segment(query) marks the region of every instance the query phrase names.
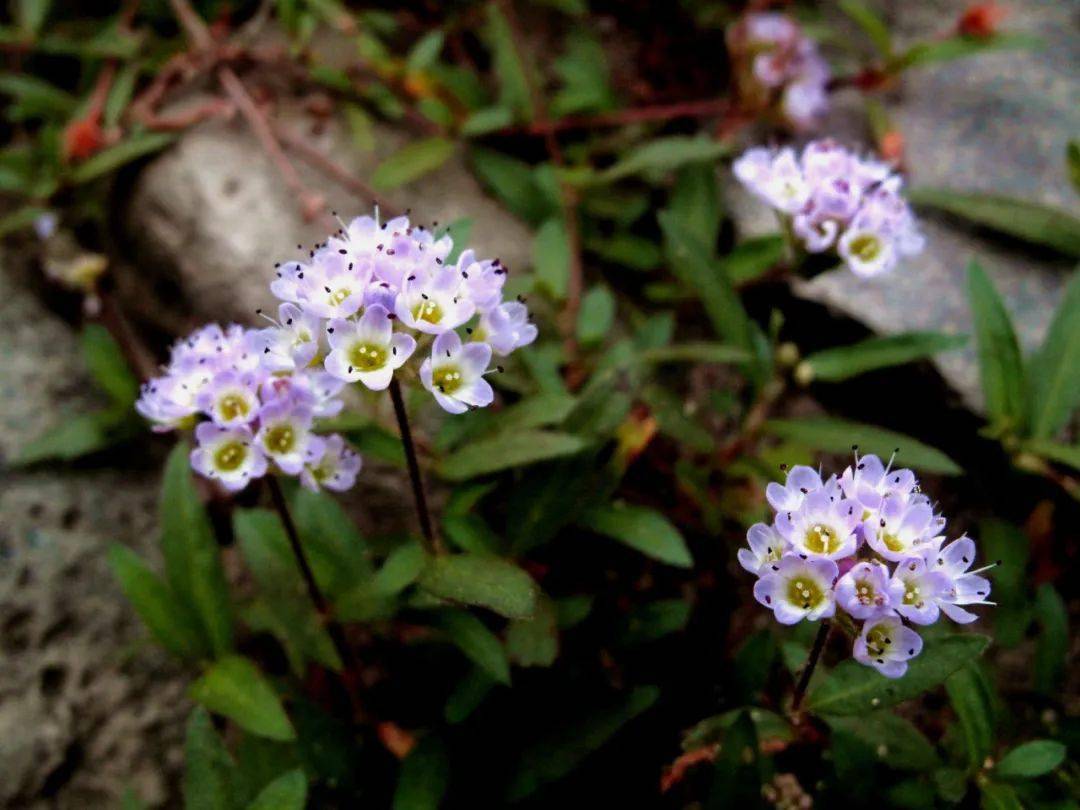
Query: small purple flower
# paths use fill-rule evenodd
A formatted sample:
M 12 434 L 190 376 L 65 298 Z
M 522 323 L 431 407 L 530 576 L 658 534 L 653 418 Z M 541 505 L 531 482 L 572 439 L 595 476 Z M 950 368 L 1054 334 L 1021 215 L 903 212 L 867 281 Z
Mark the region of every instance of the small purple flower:
M 460 277 L 454 268 L 441 267 L 432 272 L 415 274 L 407 277 L 403 283 L 395 307 L 395 313 L 404 325 L 425 333 L 439 335 L 462 325 L 472 317 L 475 311 L 475 304 L 461 292 Z
M 792 550 L 801 554 L 837 560 L 855 553 L 857 541 L 855 530 L 861 518 L 861 509 L 856 502 L 845 499 L 838 500 L 823 490 L 808 493 L 799 509 L 777 514 L 776 529 L 788 542 Z
M 887 560 L 897 561 L 920 554 L 926 549 L 932 547 L 936 537 L 936 523 L 933 508 L 925 498 L 920 497 L 911 499 L 897 498 L 885 498 L 879 511 L 863 522 L 863 535 L 870 547 Z
M 420 377 L 424 387 L 432 393 L 440 406 L 449 413 L 462 413 L 471 407 L 485 407 L 493 401 L 494 393 L 490 385 L 483 377 L 491 358 L 492 350 L 488 344 L 474 342 L 463 345 L 458 335 L 453 330 L 439 334 L 433 345 L 431 357 L 425 360 L 420 369 Z
M 991 591 L 991 582 L 978 574 L 996 566 L 997 562 L 972 572 L 968 570 L 974 561 L 976 553 L 975 544 L 969 537 L 963 536 L 935 552 L 927 554 L 927 563 L 931 571 L 941 574 L 947 578 L 948 584 L 938 603 L 942 611 L 955 622 L 965 624 L 977 620 L 977 615 L 960 607 L 960 605 L 982 604 L 991 605 L 996 603 L 986 600 Z
M 740 563 L 748 572 L 758 575 L 766 572 L 770 564 L 777 562 L 782 558 L 788 546 L 787 542 L 779 535 L 774 527 L 763 523 L 757 523 L 750 527 L 747 533 L 748 548 L 740 548 L 736 554 Z
M 506 278 L 506 270 L 498 260 L 477 260 L 473 250 L 465 250 L 458 259 L 456 267 L 461 279 L 461 288 L 479 311 L 488 310 L 498 305 L 502 298 L 502 291 Z
M 788 470 L 784 484 L 770 482 L 766 487 L 766 498 L 771 506 L 778 512 L 794 511 L 800 507 L 808 494 L 827 488 L 830 495 L 835 495 L 835 477 L 831 478 L 828 483 L 824 483 L 819 473 L 811 467 L 801 465 L 797 465 Z
M 885 565 L 876 561 L 860 561 L 838 580 L 835 591 L 837 604 L 854 618 L 862 620 L 876 618 L 891 614 L 893 606 L 889 591 L 889 571 Z
M 914 624 L 926 625 L 936 622 L 940 613 L 940 604 L 948 592 L 952 583 L 947 575 L 939 571 L 929 571 L 923 558 L 919 556 L 901 560 L 897 565 L 889 585 L 889 595 L 894 609 L 902 616 Z
M 268 468 L 266 458 L 255 444 L 251 431 L 245 426 L 226 428 L 205 421 L 196 427 L 195 434 L 197 445 L 191 452 L 190 461 L 194 470 L 205 477 L 218 481 L 228 490 L 234 492 L 243 489 L 251 479 L 263 476 Z
M 378 304 L 368 307 L 358 321 L 333 320 L 327 328 L 328 338 L 331 350 L 325 361 L 325 367 L 328 373 L 340 380 L 351 382 L 359 381 L 371 390 L 383 390 L 389 386 L 394 371 L 401 367 L 417 347 L 413 336 L 393 331 L 393 323 L 387 310 Z
M 853 657 L 862 664 L 874 667 L 883 675 L 890 678 L 898 678 L 903 676 L 907 670 L 909 660 L 921 652 L 923 643 L 921 637 L 913 630 L 905 626 L 898 616 L 888 616 L 867 621 L 853 646 Z
M 225 427 L 231 427 L 250 423 L 257 417 L 259 406 L 259 401 L 257 393 L 258 381 L 253 375 L 240 373 L 231 369 L 227 369 L 216 374 L 208 385 L 204 386 L 197 397 L 197 403 L 201 411 L 207 414 L 215 424 Z
M 254 332 L 252 338 L 253 349 L 259 355 L 265 369 L 272 372 L 291 371 L 308 367 L 318 354 L 322 322 L 318 316 L 302 310 L 295 303 L 283 303 L 279 308 L 279 321 L 275 326 Z
M 313 491 L 317 491 L 321 488 L 339 492 L 351 489 L 362 466 L 361 456 L 350 448 L 340 435 L 334 434 L 326 437 L 313 437 L 309 443 L 304 467 L 300 473 L 301 484 Z
M 778 622 L 788 625 L 794 624 L 804 619 L 815 620 L 832 617 L 835 611 L 833 587 L 838 571 L 836 564 L 829 559 L 819 558 L 804 559 L 797 554 L 787 553 L 779 562 L 771 564 L 754 586 L 754 597 L 761 603 L 773 611 Z
M 296 407 L 291 403 L 284 399 L 271 402 L 262 408 L 259 414 L 259 430 L 255 437 L 255 442 L 261 452 L 284 472 L 290 475 L 298 475 L 303 467 L 307 456 L 308 446 L 312 438 L 311 429 L 313 414 L 309 409 Z
M 809 199 L 811 191 L 798 164 L 795 152 L 789 148 L 782 149 L 778 153 L 762 148 L 753 148 L 733 163 L 733 173 L 747 188 L 779 211 L 789 214 L 794 214 L 800 211 Z
M 507 356 L 517 349 L 532 343 L 538 335 L 537 327 L 528 320 L 528 311 L 524 304 L 516 301 L 511 301 L 496 306 L 482 313 L 478 324 L 471 334 L 474 341 L 489 343 L 494 353 L 500 356 Z
M 907 469 L 891 470 L 891 465 L 887 468 L 876 455 L 868 454 L 860 457 L 856 455 L 855 464 L 846 468 L 840 477 L 839 482 L 845 496 L 856 500 L 868 510 L 875 512 L 880 509 L 884 498 L 891 496 L 895 497 L 906 498 L 914 492 L 917 483 L 914 473 Z

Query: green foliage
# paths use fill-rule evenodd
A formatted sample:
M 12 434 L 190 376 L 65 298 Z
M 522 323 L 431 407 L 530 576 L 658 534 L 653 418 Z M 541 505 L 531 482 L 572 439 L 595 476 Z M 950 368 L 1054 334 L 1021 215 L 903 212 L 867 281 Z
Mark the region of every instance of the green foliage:
M 248 806 L 248 810 L 303 810 L 307 805 L 307 793 L 308 785 L 306 776 L 302 770 L 296 769 L 281 775 L 265 786 Z
M 422 588 L 437 597 L 462 604 L 485 607 L 509 618 L 526 619 L 534 614 L 539 590 L 530 576 L 512 563 L 495 557 L 477 554 L 435 556 L 428 562 L 420 576 L 419 583 Z
M 409 143 L 380 164 L 371 178 L 373 186 L 380 190 L 392 189 L 413 181 L 438 168 L 446 162 L 455 151 L 455 144 L 448 139 L 437 136 Z
M 967 342 L 966 336 L 953 336 L 929 332 L 909 332 L 890 336 L 870 338 L 852 345 L 821 350 L 807 356 L 802 363 L 807 372 L 801 372 L 809 380 L 829 382 L 842 381 L 866 372 L 919 360 L 941 352 L 959 348 Z
M 251 733 L 280 741 L 289 741 L 295 739 L 295 732 L 274 689 L 248 659 L 233 654 L 219 659 L 210 669 L 191 685 L 189 692 L 192 699 L 211 711 L 226 716 Z
M 480 669 L 497 683 L 510 684 L 510 671 L 506 653 L 499 639 L 477 618 L 465 610 L 446 610 L 441 612 L 433 619 L 433 626 L 440 630 L 447 640 L 455 645 Z
M 1080 405 L 1080 374 L 1076 373 L 1080 365 L 1080 271 L 1075 271 L 1072 275 L 1042 344 L 1030 359 L 1027 372 L 1031 434 L 1036 439 L 1052 438 L 1063 428 Z
M 440 806 L 445 792 L 449 775 L 449 765 L 445 748 L 437 737 L 429 735 L 422 740 L 403 762 L 393 800 L 393 810 L 434 810 Z
M 1062 764 L 1066 756 L 1066 748 L 1062 743 L 1051 740 L 1034 740 L 1022 744 L 1006 753 L 995 766 L 993 773 L 996 778 L 1009 780 L 1037 778 L 1050 772 Z
M 604 506 L 590 509 L 579 517 L 581 525 L 595 532 L 617 540 L 649 557 L 676 567 L 690 567 L 694 562 L 680 532 L 664 515 L 652 509 L 617 502 Z
M 1023 430 L 1026 424 L 1026 400 L 1023 389 L 1024 375 L 1019 345 L 1008 314 L 996 290 L 980 266 L 973 261 L 968 268 L 968 287 L 973 319 L 982 385 L 988 417 L 1006 429 Z

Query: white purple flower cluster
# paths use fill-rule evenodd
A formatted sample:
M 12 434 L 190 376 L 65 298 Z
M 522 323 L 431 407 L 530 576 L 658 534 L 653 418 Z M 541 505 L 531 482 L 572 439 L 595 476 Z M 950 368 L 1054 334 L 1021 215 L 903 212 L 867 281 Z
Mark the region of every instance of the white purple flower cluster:
M 833 140 L 817 140 L 806 145 L 799 157 L 792 148 L 778 149 L 752 148 L 735 161 L 733 169 L 738 180 L 753 193 L 777 210 L 808 252 L 814 253 L 835 252 L 859 277 L 872 277 L 892 270 L 901 258 L 918 254 L 925 245 L 911 210 L 900 194 L 902 180 L 884 163 L 859 157 Z
M 738 560 L 745 569 L 759 577 L 753 595 L 785 625 L 834 617 L 837 607 L 862 626 L 854 643 L 853 658 L 893 679 L 906 673 L 908 661 L 922 651 L 922 638 L 908 625 L 930 625 L 943 613 L 957 623 L 970 623 L 978 617 L 961 606 L 989 603 L 990 582 L 979 574 L 987 568 L 971 570 L 977 548 L 966 535 L 945 544 L 945 522 L 919 488 L 915 475 L 908 469 L 893 470 L 874 455 L 856 456 L 854 465 L 824 481 L 818 471 L 799 465 L 788 471 L 785 484 L 769 483 L 765 497 L 776 512 L 773 524 L 757 523 L 748 530 L 749 548 L 739 549 Z
M 454 246 L 449 235 L 439 238 L 401 217 L 382 223 L 371 217 L 358 217 L 310 252 L 308 261 L 280 264 L 270 290 L 282 301 L 271 327 L 259 329 L 205 327 L 175 345 L 164 375 L 145 384 L 136 408 L 160 430 L 194 426 L 197 445 L 190 459 L 195 470 L 235 491 L 266 472 L 270 464 L 283 474 L 298 475 L 306 486 L 344 490 L 353 484 L 361 461 L 340 436 L 316 435 L 315 419 L 333 416 L 344 406 L 338 396 L 346 384 L 357 382 L 374 391 L 388 388 L 396 371 L 417 377 L 442 408 L 453 414 L 492 403 L 494 393 L 486 379 L 493 353 L 502 356 L 532 342 L 538 334 L 522 301 L 503 301 L 502 292 L 507 270 L 498 260 L 480 260 L 468 249 L 453 264 L 446 261 Z M 406 363 L 428 342 L 431 354 L 413 369 Z M 467 342 L 456 332 L 464 326 Z
M 816 45 L 789 16 L 777 13 L 753 13 L 745 16 L 727 31 L 727 44 L 733 61 L 734 73 L 742 105 L 766 110 L 774 109 L 796 130 L 805 131 L 815 127 L 828 108 L 827 87 L 831 72 Z

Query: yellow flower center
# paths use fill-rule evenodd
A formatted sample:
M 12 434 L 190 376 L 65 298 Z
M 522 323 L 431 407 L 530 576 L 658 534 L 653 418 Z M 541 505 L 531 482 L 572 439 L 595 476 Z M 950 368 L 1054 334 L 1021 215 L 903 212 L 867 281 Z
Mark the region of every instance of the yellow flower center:
M 341 305 L 351 294 L 351 290 L 343 287 L 332 292 L 329 296 L 329 300 L 332 305 Z
M 246 459 L 247 451 L 245 444 L 239 441 L 230 441 L 222 444 L 214 453 L 214 466 L 221 472 L 232 472 L 238 469 Z
M 238 394 L 227 394 L 219 400 L 218 406 L 218 410 L 223 420 L 228 421 L 247 416 L 250 408 L 247 400 L 242 396 Z
M 902 540 L 895 534 L 883 531 L 879 535 L 882 542 L 889 550 L 895 553 L 899 553 L 905 550 L 906 546 Z
M 825 594 L 816 581 L 806 576 L 802 576 L 791 580 L 788 585 L 787 596 L 790 603 L 808 610 L 815 608 L 824 600 Z
M 457 391 L 463 383 L 461 372 L 456 366 L 450 365 L 445 365 L 434 369 L 432 376 L 432 383 L 434 388 L 442 393 L 450 395 Z
M 874 657 L 880 657 L 892 643 L 890 632 L 890 626 L 886 624 L 878 624 L 869 630 L 866 637 L 867 649 Z
M 923 602 L 920 592 L 920 589 L 916 583 L 909 581 L 905 583 L 906 587 L 905 593 L 903 599 L 904 605 L 914 605 L 920 608 Z
M 264 441 L 265 446 L 269 452 L 279 454 L 285 454 L 289 452 L 293 449 L 295 442 L 295 433 L 292 426 L 286 423 L 274 426 L 267 431 Z
M 438 324 L 442 319 L 444 314 L 440 306 L 430 299 L 425 299 L 413 306 L 411 311 L 414 320 L 423 320 L 433 324 Z
M 882 249 L 882 242 L 875 234 L 860 234 L 850 241 L 850 249 L 853 254 L 862 261 L 867 262 L 873 261 L 880 253 Z
M 856 595 L 860 603 L 866 605 L 870 604 L 876 599 L 876 593 L 873 584 L 868 580 L 856 580 Z
M 817 554 L 830 554 L 836 551 L 841 545 L 841 541 L 837 532 L 830 527 L 820 524 L 815 524 L 805 534 L 805 547 L 810 551 Z
M 386 364 L 387 353 L 385 348 L 370 343 L 357 343 L 349 350 L 349 362 L 355 369 L 366 372 L 379 370 Z

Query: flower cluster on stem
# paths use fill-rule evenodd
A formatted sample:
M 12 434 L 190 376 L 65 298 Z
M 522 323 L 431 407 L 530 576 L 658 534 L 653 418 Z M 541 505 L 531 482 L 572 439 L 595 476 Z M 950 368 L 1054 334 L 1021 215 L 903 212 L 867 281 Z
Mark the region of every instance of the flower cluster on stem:
M 483 260 L 467 249 L 452 263 L 453 239 L 410 224 L 407 216 L 380 223 L 377 217 L 358 217 L 310 251 L 307 260 L 278 264 L 270 289 L 281 302 L 270 326 L 259 328 L 205 326 L 174 345 L 162 375 L 144 384 L 136 408 L 159 430 L 194 428 L 197 445 L 190 456 L 194 470 L 235 492 L 270 471 L 298 477 L 309 488 L 348 489 L 354 482 L 362 462 L 340 435 L 321 435 L 318 419 L 335 416 L 343 408 L 342 390 L 353 383 L 378 391 L 387 389 L 397 374 L 420 381 L 443 409 L 454 414 L 492 403 L 495 394 L 487 380 L 493 355 L 504 356 L 536 339 L 537 332 L 522 301 L 502 301 L 507 269 L 497 260 Z
M 913 627 L 935 623 L 942 614 L 959 623 L 970 623 L 978 618 L 966 606 L 989 603 L 990 583 L 982 574 L 989 567 L 972 570 L 976 552 L 975 543 L 966 535 L 946 543 L 945 520 L 921 491 L 912 471 L 892 468 L 873 455 L 856 456 L 853 465 L 826 480 L 811 467 L 797 466 L 787 472 L 785 483 L 769 483 L 765 496 L 775 512 L 773 523 L 757 523 L 748 530 L 748 548 L 739 549 L 738 560 L 746 570 L 758 577 L 753 596 L 784 625 L 833 618 L 839 608 L 861 628 L 853 644 L 853 658 L 891 678 L 901 677 L 922 648 L 922 640 Z
M 887 164 L 868 158 L 861 158 L 833 140 L 819 140 L 808 143 L 798 155 L 793 148 L 771 149 L 757 146 L 746 152 L 732 164 L 735 176 L 747 189 L 775 209 L 787 230 L 808 253 L 834 253 L 859 277 L 873 277 L 890 271 L 904 258 L 920 253 L 925 243 L 910 208 L 901 195 L 902 180 Z

